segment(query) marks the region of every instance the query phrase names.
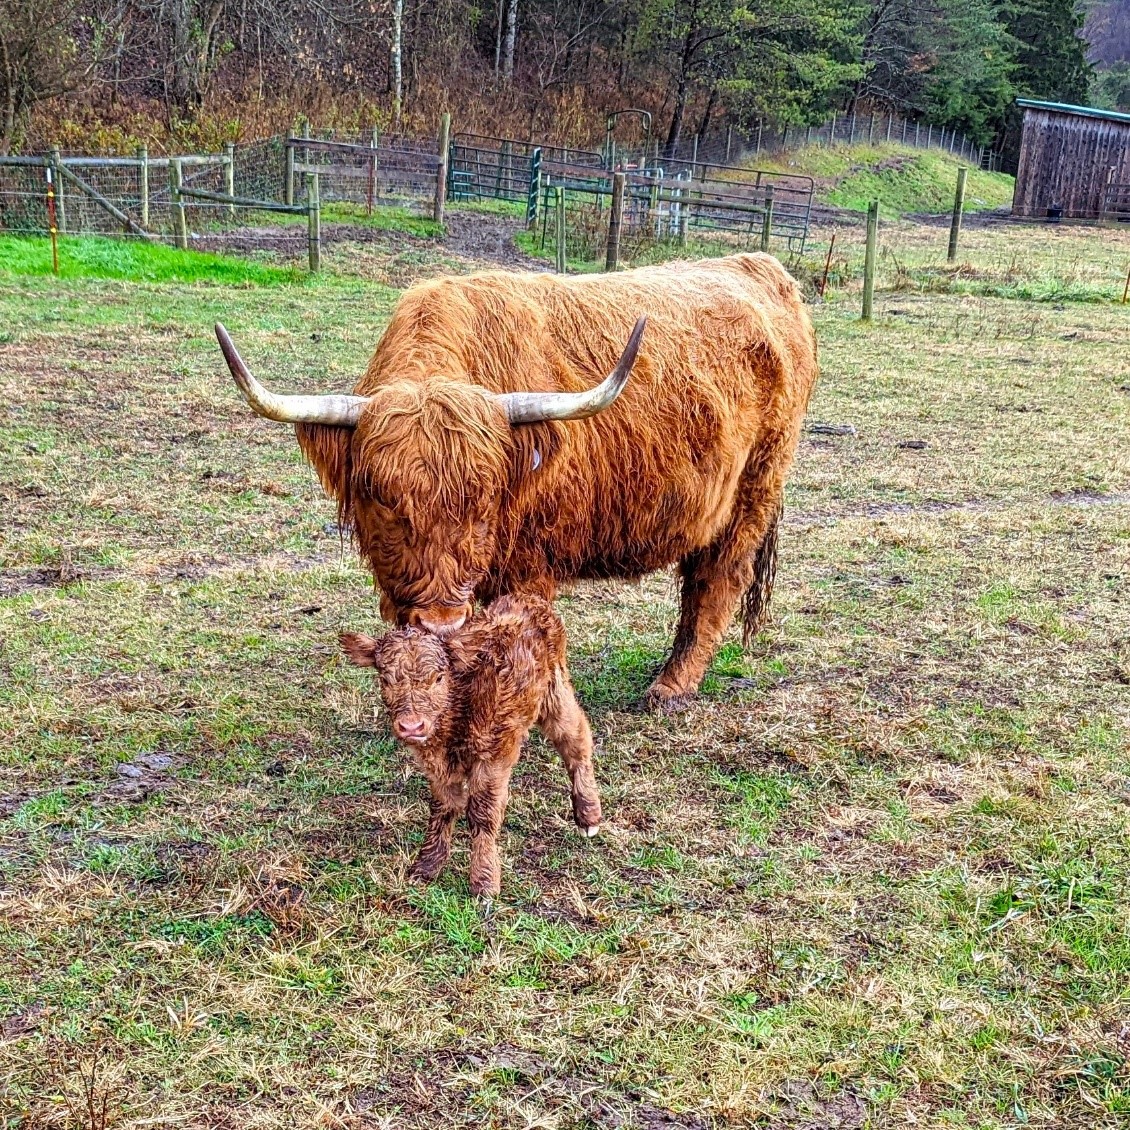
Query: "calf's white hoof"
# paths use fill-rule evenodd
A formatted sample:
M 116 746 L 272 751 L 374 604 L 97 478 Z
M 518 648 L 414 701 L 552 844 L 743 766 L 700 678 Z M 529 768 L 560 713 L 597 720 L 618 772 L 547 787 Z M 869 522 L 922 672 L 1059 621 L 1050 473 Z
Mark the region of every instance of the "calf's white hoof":
M 595 837 L 600 832 L 600 825 L 595 825 L 586 828 L 585 833 L 586 837 L 591 838 Z

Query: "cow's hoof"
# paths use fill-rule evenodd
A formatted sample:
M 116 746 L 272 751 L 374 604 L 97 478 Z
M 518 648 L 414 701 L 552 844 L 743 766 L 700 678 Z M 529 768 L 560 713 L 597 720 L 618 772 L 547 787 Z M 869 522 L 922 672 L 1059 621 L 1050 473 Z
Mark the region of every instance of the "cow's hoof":
M 443 870 L 446 860 L 437 864 L 433 862 L 423 863 L 417 861 L 408 869 L 407 877 L 410 882 L 421 884 L 425 884 L 436 879 Z
M 665 684 L 658 682 L 652 685 L 645 694 L 643 701 L 644 710 L 655 713 L 672 713 L 685 709 L 696 697 L 694 692 L 671 688 Z
M 600 830 L 600 825 L 594 825 L 584 829 L 586 837 L 591 838 L 597 836 Z

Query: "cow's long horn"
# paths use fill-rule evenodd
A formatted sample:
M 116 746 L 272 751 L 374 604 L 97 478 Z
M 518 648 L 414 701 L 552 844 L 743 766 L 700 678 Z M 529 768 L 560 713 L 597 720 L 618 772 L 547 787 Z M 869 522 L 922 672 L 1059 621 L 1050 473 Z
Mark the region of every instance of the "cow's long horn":
M 551 420 L 567 421 L 586 418 L 597 414 L 606 409 L 619 397 L 625 386 L 636 359 L 647 319 L 640 317 L 615 368 L 602 383 L 589 390 L 578 393 L 556 393 L 522 392 L 499 394 L 496 398 L 504 410 L 511 425 L 519 425 Z
M 348 427 L 355 427 L 369 398 L 352 395 L 283 395 L 270 392 L 256 380 L 241 358 L 224 326 L 216 323 L 215 332 L 226 361 L 236 384 L 253 410 L 259 415 L 279 422 L 318 424 Z

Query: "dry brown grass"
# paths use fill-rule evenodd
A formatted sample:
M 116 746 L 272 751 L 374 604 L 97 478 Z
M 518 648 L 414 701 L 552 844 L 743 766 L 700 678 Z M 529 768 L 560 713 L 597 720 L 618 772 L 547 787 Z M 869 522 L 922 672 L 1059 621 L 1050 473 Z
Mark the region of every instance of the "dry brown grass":
M 885 291 L 874 327 L 860 327 L 850 292 L 817 310 L 824 373 L 811 418 L 855 426 L 855 435 L 806 437 L 790 491 L 774 620 L 746 656 L 731 639 L 696 705 L 672 718 L 639 714 L 634 705 L 674 631 L 672 580 L 579 586 L 558 603 L 571 634 L 571 666 L 594 725 L 608 829 L 592 844 L 572 830 L 561 773 L 538 741 L 519 766 L 506 831 L 504 898 L 484 917 L 456 869 L 426 891 L 405 884 L 426 794 L 384 733 L 370 685 L 336 658 L 337 630 L 372 628 L 377 605 L 287 433 L 246 417 L 223 377 L 207 327 L 221 313 L 271 379 L 340 389 L 362 366 L 393 296 L 347 276 L 272 290 L 0 280 L 0 484 L 5 514 L 0 540 L 0 1109 L 13 1125 L 88 1127 L 764 1126 L 769 1127 L 1122 1127 L 1128 1114 L 1130 607 L 1130 322 L 1120 307 Z M 1108 254 L 1099 236 L 1074 234 L 1079 256 Z M 994 242 L 1027 236 L 986 233 L 985 256 L 1013 256 Z

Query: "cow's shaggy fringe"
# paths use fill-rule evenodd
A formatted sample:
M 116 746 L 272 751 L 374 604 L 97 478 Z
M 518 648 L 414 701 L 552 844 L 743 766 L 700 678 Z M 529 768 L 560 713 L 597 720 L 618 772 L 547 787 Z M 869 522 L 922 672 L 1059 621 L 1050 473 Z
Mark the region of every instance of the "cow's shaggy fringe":
M 755 558 L 753 578 L 743 597 L 742 612 L 743 647 L 748 647 L 753 638 L 770 617 L 770 603 L 773 591 L 778 561 L 778 535 L 784 509 L 783 501 L 778 507 L 771 525 L 758 548 Z

